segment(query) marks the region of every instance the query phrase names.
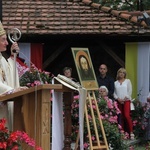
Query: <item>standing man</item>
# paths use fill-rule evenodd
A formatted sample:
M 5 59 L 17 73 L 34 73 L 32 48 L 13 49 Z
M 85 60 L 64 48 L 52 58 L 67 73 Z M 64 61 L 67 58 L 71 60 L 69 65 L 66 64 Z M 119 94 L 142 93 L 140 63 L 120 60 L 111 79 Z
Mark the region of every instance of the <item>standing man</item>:
M 111 77 L 107 75 L 107 70 L 108 72 L 107 66 L 105 64 L 101 64 L 99 68 L 99 73 L 100 73 L 98 77 L 97 75 L 97 80 L 99 87 L 102 86 L 106 86 L 108 90 L 108 97 L 112 99 L 113 101 L 114 97 L 113 99 L 114 87 L 114 79 Z
M 16 77 L 14 76 L 14 72 L 17 71 L 13 69 L 15 68 L 13 67 L 15 62 L 14 61 L 11 57 L 7 59 L 4 58 L 2 54 L 3 51 L 4 53 L 7 49 L 8 44 L 6 32 L 3 28 L 1 21 L 0 24 L 0 96 L 2 93 L 2 95 L 6 93 L 7 92 L 12 92 L 12 90 L 15 92 L 21 90 L 19 83 L 19 77 L 17 72 Z M 13 52 L 12 51 L 15 50 L 19 51 L 18 43 L 14 42 L 11 47 L 11 54 L 13 55 Z M 16 83 L 14 83 L 14 79 L 15 77 L 16 79 Z M 17 85 L 14 85 L 15 84 Z
M 0 21 L 0 97 L 6 94 L 10 94 L 10 93 L 19 91 L 27 88 L 25 87 L 20 87 L 19 82 L 19 78 L 18 73 L 15 75 L 14 76 L 14 72 L 18 72 L 16 71 L 17 68 L 14 69 L 14 61 L 11 57 L 7 59 L 4 58 L 2 54 L 3 51 L 4 53 L 7 49 L 8 44 L 6 32 L 3 27 L 2 23 Z M 12 114 L 14 113 L 11 113 L 13 109 L 13 103 L 11 102 L 3 103 L 2 101 L 0 104 L 0 118 L 6 118 L 8 122 L 8 126 L 11 131 L 12 129 L 12 119 L 13 121 Z M 19 51 L 18 43 L 14 42 L 11 47 L 11 53 L 13 56 L 13 50 L 15 50 Z M 14 78 L 16 78 L 16 83 L 14 83 Z

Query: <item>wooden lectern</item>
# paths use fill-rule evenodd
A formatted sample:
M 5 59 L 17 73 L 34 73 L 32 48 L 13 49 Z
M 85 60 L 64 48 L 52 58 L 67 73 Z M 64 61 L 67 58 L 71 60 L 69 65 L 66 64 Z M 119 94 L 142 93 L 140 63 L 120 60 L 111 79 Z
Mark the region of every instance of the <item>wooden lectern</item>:
M 51 117 L 50 119 L 51 113 L 51 104 L 50 100 L 51 96 L 50 90 L 56 90 L 61 92 L 65 92 L 64 94 L 66 108 L 65 106 L 66 111 L 65 114 L 66 114 L 65 125 L 65 132 L 64 149 L 67 150 L 71 150 L 71 145 L 70 147 L 71 141 L 71 109 L 72 95 L 73 91 L 67 88 L 60 84 L 44 84 L 46 85 L 41 85 L 34 87 L 21 91 L 1 97 L 0 96 L 0 101 L 14 101 L 14 112 L 13 127 L 13 131 L 19 130 L 24 131 L 32 138 L 35 139 L 37 145 L 42 147 L 43 149 L 44 150 L 50 150 L 50 138 L 51 132 L 50 134 L 51 122 Z

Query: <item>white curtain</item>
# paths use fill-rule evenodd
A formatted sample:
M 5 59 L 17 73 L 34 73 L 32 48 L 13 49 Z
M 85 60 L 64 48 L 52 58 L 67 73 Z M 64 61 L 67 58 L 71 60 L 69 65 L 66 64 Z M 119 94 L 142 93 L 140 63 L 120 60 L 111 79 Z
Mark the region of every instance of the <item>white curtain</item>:
M 63 113 L 62 115 L 63 109 L 63 103 L 62 92 L 59 92 L 53 91 L 52 96 L 53 96 L 52 113 L 52 150 L 62 150 L 64 146 L 64 134 Z M 58 75 L 55 79 L 63 85 L 73 90 L 75 90 L 79 92 L 79 125 L 80 143 L 80 150 L 83 150 L 84 148 L 83 142 L 84 140 L 83 136 L 84 130 L 84 114 L 85 104 L 87 96 L 87 90 L 79 85 L 80 84 L 76 83 L 69 79 L 62 75 Z M 54 85 L 54 80 L 52 82 Z M 58 76 L 62 78 L 58 78 Z M 63 80 L 61 79 L 65 79 L 65 81 Z
M 141 42 L 143 43 L 138 43 L 138 65 L 137 69 L 139 70 L 137 70 L 138 76 L 137 74 L 138 84 L 138 88 L 139 100 L 142 102 L 146 102 L 146 99 L 148 95 L 150 88 L 150 42 Z
M 62 94 L 64 93 L 60 92 L 57 92 L 53 91 L 53 100 L 52 104 L 53 102 L 52 113 L 52 150 L 62 150 L 64 146 L 64 131 L 63 116 L 63 107 Z

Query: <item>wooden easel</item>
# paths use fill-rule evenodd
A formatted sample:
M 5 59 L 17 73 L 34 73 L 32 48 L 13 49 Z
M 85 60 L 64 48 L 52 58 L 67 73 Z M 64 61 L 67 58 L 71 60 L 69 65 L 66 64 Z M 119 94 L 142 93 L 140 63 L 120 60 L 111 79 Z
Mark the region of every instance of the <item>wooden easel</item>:
M 95 95 L 94 90 L 93 91 L 89 91 L 87 92 L 87 96 L 85 108 L 85 115 L 87 126 L 89 140 L 90 146 L 90 150 L 109 150 L 107 141 L 104 129 L 100 115 L 100 113 L 97 103 Z M 91 125 L 91 121 L 92 120 L 92 124 L 94 129 L 95 134 L 94 132 L 96 138 L 96 142 L 95 145 L 92 141 L 92 135 L 90 125 Z M 103 139 L 103 141 L 100 141 L 99 137 L 98 128 L 99 127 L 100 127 Z M 79 132 L 77 138 L 75 148 L 75 150 L 77 150 L 78 146 L 79 138 Z M 88 108 L 86 107 L 90 107 L 90 114 L 92 118 L 92 119 L 90 120 L 88 116 L 89 115 Z M 92 104 L 96 105 L 95 106 L 95 108 L 93 108 Z M 96 121 L 96 116 L 98 117 L 98 121 Z

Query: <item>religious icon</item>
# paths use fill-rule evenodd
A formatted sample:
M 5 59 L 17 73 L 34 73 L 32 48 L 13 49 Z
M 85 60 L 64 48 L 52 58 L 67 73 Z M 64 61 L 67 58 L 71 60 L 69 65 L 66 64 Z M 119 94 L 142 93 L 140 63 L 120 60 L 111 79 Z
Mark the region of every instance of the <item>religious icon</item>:
M 91 90 L 98 89 L 98 86 L 95 74 L 92 63 L 89 52 L 87 48 L 72 48 L 72 51 L 76 66 L 76 67 L 79 77 L 81 84 L 81 85 L 87 89 Z

